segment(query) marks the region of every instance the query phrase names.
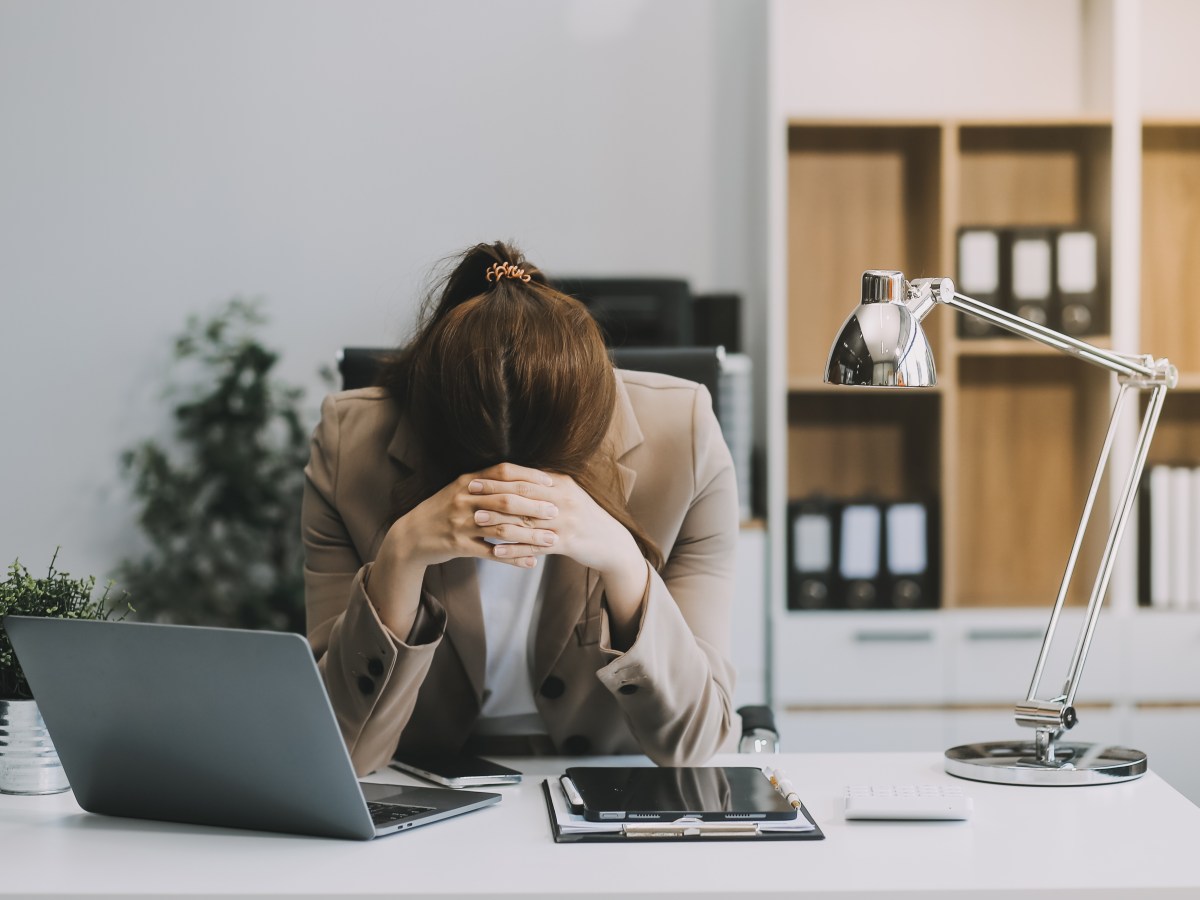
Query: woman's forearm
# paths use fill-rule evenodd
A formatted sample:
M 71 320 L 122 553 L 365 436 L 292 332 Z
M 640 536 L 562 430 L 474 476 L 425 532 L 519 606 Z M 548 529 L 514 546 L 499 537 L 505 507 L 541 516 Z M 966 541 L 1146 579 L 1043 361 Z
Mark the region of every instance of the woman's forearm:
M 626 539 L 615 555 L 611 564 L 600 570 L 609 614 L 610 636 L 613 649 L 624 652 L 630 647 L 636 638 L 649 576 L 648 564 L 630 535 L 626 532 Z

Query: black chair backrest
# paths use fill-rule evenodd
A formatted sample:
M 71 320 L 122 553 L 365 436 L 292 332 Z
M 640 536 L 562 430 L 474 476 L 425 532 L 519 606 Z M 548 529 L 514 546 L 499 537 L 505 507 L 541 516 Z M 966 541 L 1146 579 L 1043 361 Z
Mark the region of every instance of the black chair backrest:
M 721 412 L 717 399 L 719 395 L 719 382 L 724 352 L 722 347 L 673 347 L 623 347 L 611 349 L 610 353 L 617 367 L 631 370 L 659 372 L 703 384 L 711 395 L 719 419 Z M 382 364 L 394 355 L 394 349 L 349 347 L 339 351 L 337 361 L 344 391 L 375 384 Z
M 719 346 L 689 347 L 619 347 L 609 351 L 617 368 L 666 374 L 702 384 L 708 389 L 718 419 L 722 416 L 718 400 L 720 377 L 725 348 Z

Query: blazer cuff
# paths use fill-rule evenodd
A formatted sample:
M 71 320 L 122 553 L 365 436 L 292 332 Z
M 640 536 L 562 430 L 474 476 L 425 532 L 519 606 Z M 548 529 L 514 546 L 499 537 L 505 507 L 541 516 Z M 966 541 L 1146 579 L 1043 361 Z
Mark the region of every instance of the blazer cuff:
M 651 568 L 646 593 L 642 601 L 642 613 L 634 643 L 623 653 L 611 648 L 607 612 L 602 620 L 600 646 L 601 652 L 613 658 L 597 672 L 597 676 L 610 690 L 630 694 L 653 677 L 653 673 L 666 665 L 673 669 L 684 662 L 675 652 L 667 658 L 661 657 L 665 648 L 687 647 L 696 641 L 660 574 Z
M 375 625 L 375 629 L 385 634 L 391 643 L 397 647 L 414 647 L 439 641 L 445 630 L 447 618 L 444 607 L 428 592 L 422 591 L 413 625 L 405 639 L 399 638 L 380 618 L 375 604 L 371 602 L 367 587 L 374 562 L 370 562 L 364 565 L 356 577 L 351 605 L 358 599 L 360 594 Z

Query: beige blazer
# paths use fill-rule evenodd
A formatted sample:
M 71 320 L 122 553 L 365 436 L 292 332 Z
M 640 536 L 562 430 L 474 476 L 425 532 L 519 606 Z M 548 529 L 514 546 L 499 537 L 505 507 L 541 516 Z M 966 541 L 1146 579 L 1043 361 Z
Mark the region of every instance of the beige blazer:
M 666 561 L 661 572 L 651 572 L 637 638 L 625 654 L 611 649 L 607 613 L 596 573 L 563 556 L 543 557 L 545 596 L 534 639 L 533 680 L 536 704 L 555 748 L 565 754 L 644 753 L 660 764 L 682 765 L 702 762 L 719 749 L 731 749 L 738 726 L 731 702 L 735 674 L 729 656 L 730 611 L 739 513 L 732 462 L 704 386 L 663 375 L 618 370 L 617 402 L 609 433 L 631 514 L 659 545 Z M 486 650 L 474 559 L 458 559 L 427 569 L 417 622 L 409 636 L 396 636 L 381 623 L 362 586 L 389 525 L 390 491 L 399 474 L 421 464 L 407 424 L 382 388 L 369 388 L 328 395 L 312 440 L 302 512 L 308 634 L 356 770 L 361 775 L 385 766 L 396 750 L 448 752 L 460 749 L 471 734 L 482 703 Z

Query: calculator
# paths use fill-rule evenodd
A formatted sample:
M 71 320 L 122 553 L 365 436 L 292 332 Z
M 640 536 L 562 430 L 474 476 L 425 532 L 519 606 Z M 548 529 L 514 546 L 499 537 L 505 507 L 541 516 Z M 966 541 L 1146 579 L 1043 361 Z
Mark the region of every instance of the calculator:
M 938 784 L 915 785 L 850 785 L 845 788 L 845 819 L 904 820 L 964 820 L 969 818 L 973 808 L 973 802 L 958 785 Z

